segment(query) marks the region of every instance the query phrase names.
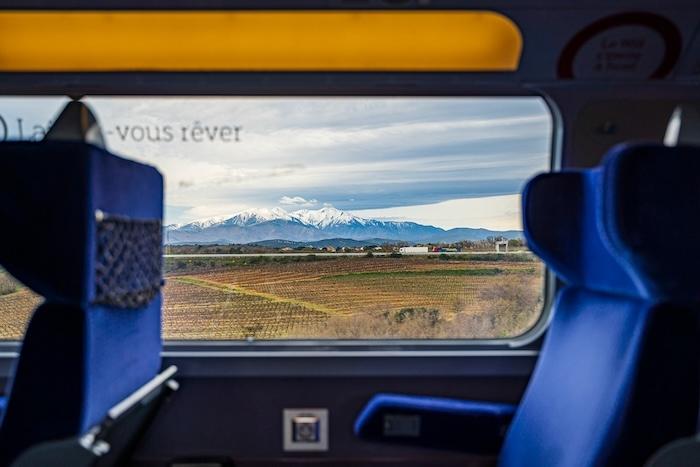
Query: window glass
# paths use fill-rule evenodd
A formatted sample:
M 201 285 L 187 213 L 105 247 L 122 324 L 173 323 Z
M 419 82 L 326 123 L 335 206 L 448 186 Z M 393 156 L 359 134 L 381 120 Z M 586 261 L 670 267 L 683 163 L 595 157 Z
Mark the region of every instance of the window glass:
M 163 333 L 166 339 L 285 339 L 500 338 L 518 336 L 533 326 L 543 309 L 544 267 L 528 250 L 522 235 L 519 194 L 527 178 L 550 167 L 551 117 L 541 98 L 222 98 L 95 98 L 84 99 L 94 109 L 111 152 L 158 166 L 166 181 Z M 40 140 L 66 98 L 0 98 L 0 139 Z M 0 339 L 19 339 L 33 307 L 41 300 L 0 269 Z

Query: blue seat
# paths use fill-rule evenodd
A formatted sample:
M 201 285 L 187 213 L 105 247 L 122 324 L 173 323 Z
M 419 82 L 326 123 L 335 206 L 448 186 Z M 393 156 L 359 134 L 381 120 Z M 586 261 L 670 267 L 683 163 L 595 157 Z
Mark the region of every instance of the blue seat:
M 694 247 L 698 227 L 695 215 L 700 204 L 700 149 L 687 147 L 670 148 L 654 145 L 618 147 L 610 153 L 600 168 L 539 175 L 527 184 L 523 198 L 524 229 L 529 246 L 565 284 L 558 292 L 552 311 L 553 317 L 533 375 L 509 427 L 500 454 L 500 466 L 537 466 L 642 465 L 659 447 L 674 439 L 695 433 L 699 391 L 697 313 L 700 309 L 700 290 L 695 269 L 700 259 L 700 250 Z M 379 413 L 370 402 L 356 427 L 356 433 L 363 438 L 386 441 L 390 438 L 369 430 L 378 417 L 396 410 L 396 405 Z M 463 446 L 471 445 L 466 434 Z
M 83 434 L 106 416 L 108 410 L 154 377 L 160 369 L 161 267 L 163 192 L 162 176 L 154 168 L 118 157 L 98 147 L 81 142 L 50 141 L 38 143 L 16 142 L 0 144 L 0 191 L 5 202 L 0 203 L 0 223 L 3 227 L 3 240 L 0 244 L 0 265 L 45 299 L 31 318 L 10 386 L 7 404 L 0 426 L 0 466 L 8 465 L 26 449 L 39 443 Z

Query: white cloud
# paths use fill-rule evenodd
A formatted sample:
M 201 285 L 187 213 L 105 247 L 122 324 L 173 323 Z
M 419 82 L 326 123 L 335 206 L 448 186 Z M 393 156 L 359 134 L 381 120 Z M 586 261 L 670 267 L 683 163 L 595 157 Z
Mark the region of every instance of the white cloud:
M 387 215 L 438 225 L 478 226 L 517 222 L 517 210 L 487 203 L 484 214 L 471 200 L 466 208 L 447 210 L 438 216 L 443 201 L 516 193 L 524 180 L 548 167 L 551 127 L 550 118 L 541 100 L 529 98 L 220 98 L 110 98 L 94 97 L 86 99 L 95 111 L 107 139 L 108 148 L 118 154 L 154 165 L 164 173 L 169 223 L 185 223 L 197 218 L 231 214 L 245 208 L 279 206 L 302 208 L 320 207 L 327 202 L 342 210 L 382 209 Z M 13 126 L 21 116 L 25 130 L 36 124 L 45 125 L 66 98 L 24 98 L 0 98 L 0 116 Z M 242 126 L 240 142 L 182 142 L 178 136 L 198 125 L 212 128 Z M 170 126 L 178 137 L 166 142 L 126 139 L 116 129 L 155 128 Z M 498 221 L 495 216 L 505 216 L 510 211 L 512 221 Z M 438 203 L 432 215 L 428 203 Z
M 216 217 L 228 218 L 241 211 L 254 207 L 248 204 L 244 204 L 221 202 L 204 205 L 200 205 L 185 209 L 180 218 L 185 220 L 178 223 L 184 223 Z
M 305 207 L 312 207 L 318 204 L 318 199 L 306 199 L 300 196 L 295 196 L 291 197 L 287 196 L 283 196 L 279 199 L 279 203 L 286 206 Z
M 376 209 L 358 210 L 352 213 L 362 217 L 398 221 L 411 221 L 427 225 L 431 225 L 447 229 L 459 227 L 475 227 L 496 230 L 522 230 L 521 213 L 521 195 L 511 195 L 458 199 L 431 204 Z

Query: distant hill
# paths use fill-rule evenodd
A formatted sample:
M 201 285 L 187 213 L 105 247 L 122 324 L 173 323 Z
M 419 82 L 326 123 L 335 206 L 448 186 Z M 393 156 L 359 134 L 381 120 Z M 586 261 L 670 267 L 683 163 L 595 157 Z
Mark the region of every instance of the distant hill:
M 361 246 L 391 242 L 424 243 L 452 243 L 465 240 L 483 240 L 489 237 L 504 237 L 508 239 L 522 238 L 522 232 L 517 230 L 495 231 L 486 229 L 464 228 L 445 229 L 413 222 L 401 222 L 367 219 L 330 207 L 325 207 L 318 210 L 302 210 L 289 213 L 281 208 L 269 209 L 250 209 L 227 218 L 214 218 L 181 225 L 170 225 L 165 228 L 166 243 L 171 244 L 195 243 L 206 244 L 261 244 L 266 241 L 283 242 L 287 241 L 309 246 L 315 242 L 332 240 L 359 241 L 364 243 L 358 245 L 346 244 L 335 244 L 331 246 Z

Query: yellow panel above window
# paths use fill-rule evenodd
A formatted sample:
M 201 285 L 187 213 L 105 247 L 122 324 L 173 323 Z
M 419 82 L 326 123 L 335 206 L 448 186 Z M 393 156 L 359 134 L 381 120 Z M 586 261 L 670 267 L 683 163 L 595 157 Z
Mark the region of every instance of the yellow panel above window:
M 425 11 L 172 11 L 5 11 L 0 14 L 0 71 L 56 72 L 127 71 L 446 71 L 477 72 L 517 70 L 522 48 L 522 39 L 518 27 L 503 15 L 489 11 L 449 12 Z

